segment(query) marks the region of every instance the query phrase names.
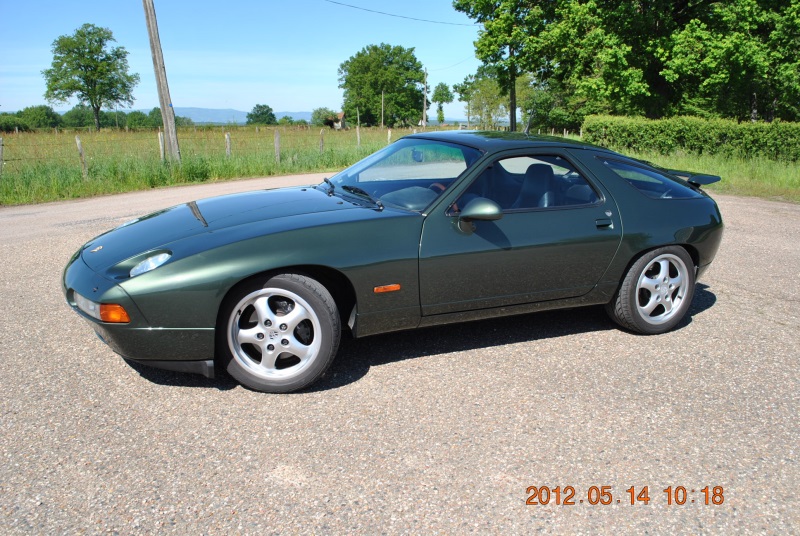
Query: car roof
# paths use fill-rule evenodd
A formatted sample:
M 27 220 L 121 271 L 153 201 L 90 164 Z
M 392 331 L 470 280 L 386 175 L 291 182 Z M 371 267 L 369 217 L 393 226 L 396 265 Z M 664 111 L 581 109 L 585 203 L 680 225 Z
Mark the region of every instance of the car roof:
M 500 150 L 520 148 L 529 148 L 552 147 L 580 149 L 591 149 L 605 152 L 609 154 L 622 157 L 619 153 L 588 143 L 555 136 L 537 135 L 530 135 L 518 132 L 478 131 L 453 130 L 449 131 L 426 132 L 408 135 L 404 138 L 434 140 L 462 144 L 484 151 L 493 152 Z

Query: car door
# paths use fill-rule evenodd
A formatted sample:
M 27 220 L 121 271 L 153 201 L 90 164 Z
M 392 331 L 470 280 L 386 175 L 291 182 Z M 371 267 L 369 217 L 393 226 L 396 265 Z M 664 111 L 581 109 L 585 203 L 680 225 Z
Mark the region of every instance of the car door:
M 596 181 L 592 181 L 558 150 L 515 153 L 489 162 L 447 208 L 431 212 L 424 223 L 420 246 L 420 297 L 423 316 L 575 297 L 588 293 L 598 282 L 613 258 L 621 240 L 621 227 L 615 204 L 608 193 Z M 459 221 L 460 212 L 473 200 L 493 200 L 502 211 L 502 217 L 494 221 Z

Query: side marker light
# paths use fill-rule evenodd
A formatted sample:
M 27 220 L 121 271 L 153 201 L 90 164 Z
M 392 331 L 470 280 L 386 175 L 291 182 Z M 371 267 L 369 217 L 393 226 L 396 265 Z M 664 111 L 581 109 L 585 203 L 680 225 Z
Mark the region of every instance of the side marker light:
M 399 291 L 401 288 L 401 284 L 392 284 L 388 285 L 378 286 L 374 287 L 374 293 L 376 294 Z

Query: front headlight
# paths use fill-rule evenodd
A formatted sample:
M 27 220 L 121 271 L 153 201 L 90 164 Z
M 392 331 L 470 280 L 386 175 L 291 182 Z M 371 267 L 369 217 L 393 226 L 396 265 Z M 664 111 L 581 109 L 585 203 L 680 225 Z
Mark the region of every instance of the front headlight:
M 131 269 L 129 274 L 131 278 L 148 272 L 162 265 L 171 258 L 171 253 L 160 253 L 155 255 L 154 255 L 147 258 L 137 264 Z

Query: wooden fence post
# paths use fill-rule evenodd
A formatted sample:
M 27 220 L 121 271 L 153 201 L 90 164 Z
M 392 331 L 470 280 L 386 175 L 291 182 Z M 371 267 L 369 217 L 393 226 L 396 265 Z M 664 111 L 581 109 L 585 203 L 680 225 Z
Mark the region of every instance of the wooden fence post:
M 280 164 L 281 159 L 280 156 L 280 134 L 279 129 L 276 128 L 274 132 L 274 144 L 276 163 Z
M 356 128 L 357 140 L 357 147 L 360 148 L 361 144 L 360 126 L 357 126 Z
M 322 128 L 320 132 L 319 150 L 320 154 L 323 154 L 324 150 L 324 130 L 326 129 Z
M 389 145 L 391 143 L 392 131 L 391 129 L 388 129 L 387 138 L 387 145 Z
M 231 156 L 231 139 L 230 132 L 226 132 L 225 134 L 226 154 L 226 158 L 230 158 Z
M 165 143 L 164 136 L 163 132 L 159 130 L 158 135 L 159 146 L 160 154 L 160 158 L 163 163 L 165 160 Z
M 88 171 L 82 146 L 81 141 L 78 135 L 76 135 L 75 138 L 78 151 L 82 167 L 82 173 L 84 180 L 88 179 Z
M 3 157 L 3 139 L 4 138 L 0 137 L 0 177 L 2 176 L 3 164 L 4 166 Z

